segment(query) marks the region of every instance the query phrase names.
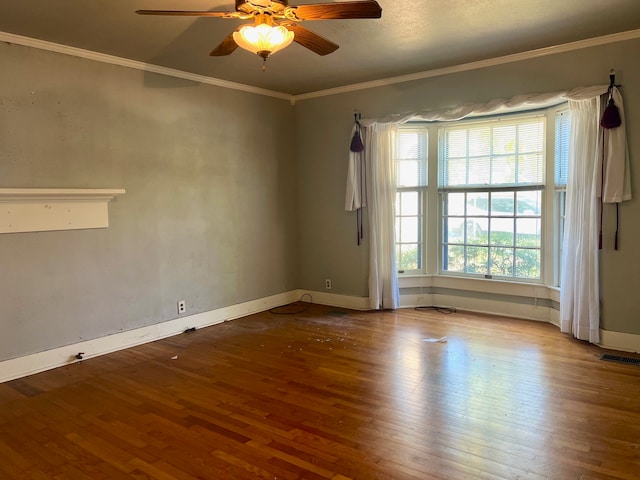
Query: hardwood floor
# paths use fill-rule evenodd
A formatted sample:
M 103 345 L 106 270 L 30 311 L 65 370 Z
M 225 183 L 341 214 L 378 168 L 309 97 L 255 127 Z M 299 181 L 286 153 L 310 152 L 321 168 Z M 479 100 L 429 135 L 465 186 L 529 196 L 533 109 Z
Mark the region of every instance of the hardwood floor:
M 266 312 L 28 377 L 0 384 L 0 479 L 328 479 L 339 480 L 354 479 L 640 479 L 640 367 L 598 360 L 602 350 L 560 334 L 557 328 L 547 324 L 461 313 L 420 312 L 410 309 L 393 312 L 351 312 L 315 305 L 302 314 L 276 315 Z M 424 341 L 447 336 L 447 343 Z

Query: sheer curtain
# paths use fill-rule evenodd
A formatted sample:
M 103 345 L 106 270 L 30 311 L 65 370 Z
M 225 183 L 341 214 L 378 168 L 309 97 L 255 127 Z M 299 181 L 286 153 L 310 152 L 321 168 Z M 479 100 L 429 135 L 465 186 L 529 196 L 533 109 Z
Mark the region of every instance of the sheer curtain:
M 396 183 L 395 152 L 397 124 L 373 124 L 365 128 L 365 159 L 368 200 L 370 256 L 369 267 L 369 303 L 371 309 L 396 309 L 399 305 L 399 293 L 395 252 L 395 221 Z
M 586 100 L 568 101 L 571 114 L 571 144 L 568 167 L 565 214 L 565 232 L 563 243 L 562 273 L 560 308 L 560 324 L 562 332 L 573 334 L 575 337 L 595 343 L 599 343 L 599 297 L 598 242 L 599 228 L 598 217 L 599 203 L 597 197 L 599 181 L 598 140 L 600 109 L 600 97 L 596 96 Z
M 571 141 L 567 181 L 565 215 L 565 235 L 563 241 L 562 273 L 560 307 L 560 323 L 561 331 L 592 343 L 600 343 L 599 253 L 599 235 L 600 231 L 599 214 L 603 203 L 618 203 L 631 199 L 629 163 L 622 96 L 617 88 L 613 88 L 612 94 L 622 119 L 622 125 L 614 129 L 603 131 L 599 124 L 605 99 L 601 97 L 606 93 L 595 89 L 581 89 L 568 96 L 571 115 Z

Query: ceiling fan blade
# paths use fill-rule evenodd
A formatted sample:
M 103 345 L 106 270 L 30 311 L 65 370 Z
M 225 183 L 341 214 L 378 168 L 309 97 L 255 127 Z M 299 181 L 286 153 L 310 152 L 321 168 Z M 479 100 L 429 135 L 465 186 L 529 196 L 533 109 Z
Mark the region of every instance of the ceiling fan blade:
M 226 12 L 204 11 L 193 11 L 159 10 L 138 10 L 134 13 L 141 15 L 154 15 L 177 16 L 188 16 L 207 17 L 230 18 L 237 18 L 241 15 L 237 12 Z
M 304 47 L 309 49 L 319 55 L 323 56 L 331 53 L 338 49 L 339 45 L 336 44 L 309 30 L 297 24 L 286 24 L 286 28 L 294 33 L 294 41 Z
M 364 1 L 343 2 L 335 3 L 302 5 L 295 7 L 289 7 L 300 20 L 344 19 L 380 18 L 382 14 L 382 9 L 376 0 L 366 0 Z
M 238 47 L 238 46 L 233 39 L 233 33 L 232 33 L 224 39 L 210 54 L 210 56 L 224 56 L 229 55 L 235 51 Z

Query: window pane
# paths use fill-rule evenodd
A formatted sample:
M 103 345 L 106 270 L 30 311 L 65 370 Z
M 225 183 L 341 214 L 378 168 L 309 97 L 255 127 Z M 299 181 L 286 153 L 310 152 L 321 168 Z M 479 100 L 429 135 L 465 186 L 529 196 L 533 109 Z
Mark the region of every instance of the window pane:
M 423 202 L 425 197 L 425 189 L 427 182 L 427 168 L 428 138 L 426 126 L 413 124 L 400 127 L 396 140 L 396 156 L 395 161 L 397 177 L 397 186 L 403 189 L 397 193 L 395 209 L 396 213 L 396 259 L 398 270 L 402 272 L 419 270 L 423 267 L 422 263 L 424 244 L 423 240 L 424 220 Z
M 446 155 L 448 158 L 463 157 L 467 156 L 467 130 L 452 130 L 448 132 L 446 142 Z
M 504 216 L 506 215 L 513 216 L 514 210 L 514 192 L 496 192 L 491 194 L 491 216 Z
M 560 286 L 560 279 L 562 275 L 562 265 L 563 245 L 565 226 L 565 217 L 566 195 L 566 191 L 558 191 L 555 196 L 556 214 L 555 232 L 556 236 L 555 240 L 556 244 L 556 256 L 557 254 L 556 263 L 556 285 Z
M 472 245 L 488 245 L 488 227 L 489 223 L 488 218 L 476 217 L 468 217 L 466 223 L 467 244 Z
M 405 126 L 400 128 L 396 141 L 396 158 L 397 178 L 398 186 L 408 187 L 409 186 L 426 186 L 427 176 L 427 153 L 428 137 L 426 127 L 409 127 Z
M 445 247 L 444 266 L 444 270 L 455 272 L 462 272 L 464 269 L 464 246 L 455 246 L 449 245 Z
M 465 272 L 470 273 L 488 274 L 487 268 L 488 247 L 467 247 L 466 267 Z
M 541 223 L 540 219 L 530 218 L 521 218 L 516 220 L 516 245 L 523 247 L 541 247 Z
M 464 218 L 454 217 L 447 217 L 444 219 L 443 242 L 448 243 L 464 243 L 464 226 L 465 222 Z
M 517 275 L 523 278 L 539 278 L 540 270 L 539 262 L 531 267 L 530 263 L 540 258 L 541 240 L 541 225 L 540 204 L 542 192 L 538 191 L 460 192 L 442 194 L 443 201 L 448 200 L 448 208 L 458 214 L 449 216 L 444 208 L 443 224 L 444 228 L 443 233 L 444 252 L 448 255 L 443 260 L 442 270 L 480 275 L 490 274 L 495 276 L 510 277 L 515 276 L 515 246 L 522 250 L 520 254 L 522 258 L 527 257 L 528 263 L 525 270 L 519 271 Z M 527 212 L 520 214 L 516 212 L 518 208 Z M 460 205 L 464 200 L 464 209 Z M 458 215 L 464 211 L 466 215 Z
M 491 249 L 490 274 L 492 275 L 509 276 L 513 276 L 514 256 L 514 250 L 511 248 L 505 248 L 495 247 Z
M 488 216 L 488 193 L 484 192 L 468 192 L 467 195 L 467 200 L 466 205 L 467 211 L 467 215 L 478 216 Z
M 497 126 L 493 128 L 493 154 L 496 155 L 515 153 L 516 149 L 516 125 L 505 125 L 503 126 Z
M 570 111 L 559 112 L 555 118 L 555 173 L 555 182 L 557 186 L 566 186 L 567 182 L 568 161 L 570 142 L 570 121 L 571 123 Z
M 544 127 L 543 122 L 536 122 L 520 124 L 518 127 L 518 134 L 519 150 L 521 153 L 532 152 L 541 152 L 544 148 Z
M 450 159 L 447 165 L 446 176 L 446 185 L 463 185 L 467 183 L 466 171 L 467 165 L 466 159 Z
M 544 179 L 543 158 L 543 153 L 538 153 L 521 155 L 518 159 L 518 184 L 542 184 Z
M 491 153 L 491 129 L 488 127 L 482 127 L 480 128 L 472 128 L 468 130 L 469 142 L 469 156 L 479 157 L 484 156 L 488 157 Z
M 516 193 L 517 209 L 517 215 L 534 215 L 541 216 L 541 191 L 522 191 Z
M 446 195 L 447 200 L 446 210 L 446 214 L 451 216 L 455 215 L 460 216 L 464 215 L 464 205 L 465 193 L 450 193 Z
M 514 223 L 513 219 L 493 218 L 492 217 L 490 225 L 490 244 L 493 245 L 514 246 Z
M 399 209 L 400 215 L 405 216 L 414 215 L 418 215 L 420 210 L 419 199 L 420 196 L 418 192 L 413 191 L 409 192 L 401 192 L 398 194 L 400 198 L 399 205 Z
M 532 249 L 516 249 L 516 269 L 515 276 L 523 278 L 540 278 L 540 250 Z
M 420 185 L 420 161 L 406 161 L 399 161 L 398 164 L 397 185 L 401 187 L 406 186 L 416 186 Z
M 490 157 L 477 157 L 469 159 L 469 184 L 480 185 L 488 185 L 491 181 L 490 169 L 491 161 Z
M 398 159 L 402 160 L 411 159 L 418 159 L 424 156 L 423 152 L 426 151 L 425 144 L 419 131 L 413 130 L 400 130 L 398 137 L 398 144 L 397 151 Z
M 514 184 L 516 179 L 515 170 L 516 157 L 512 156 L 503 156 L 499 157 L 493 157 L 491 164 L 491 185 L 508 184 Z
M 398 240 L 402 243 L 415 243 L 419 242 L 419 221 L 418 217 L 402 217 L 401 220 L 400 232 L 400 236 Z
M 419 248 L 418 244 L 401 244 L 400 247 L 400 254 L 398 262 L 398 270 L 416 270 L 420 268 L 419 257 Z
M 460 127 L 444 128 L 444 147 L 441 158 L 442 186 L 465 185 L 510 185 L 514 184 L 533 185 L 542 185 L 544 181 L 545 120 L 540 115 L 533 118 L 518 118 L 512 119 L 504 118 L 498 121 L 480 121 L 478 125 L 469 124 L 468 129 Z

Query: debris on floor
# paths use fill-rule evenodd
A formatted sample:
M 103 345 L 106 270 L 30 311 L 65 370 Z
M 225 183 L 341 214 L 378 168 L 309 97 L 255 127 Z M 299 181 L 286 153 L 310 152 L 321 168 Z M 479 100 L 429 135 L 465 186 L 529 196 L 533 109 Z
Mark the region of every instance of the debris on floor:
M 448 340 L 446 336 L 439 338 L 426 338 L 422 339 L 423 342 L 434 343 L 447 343 Z

